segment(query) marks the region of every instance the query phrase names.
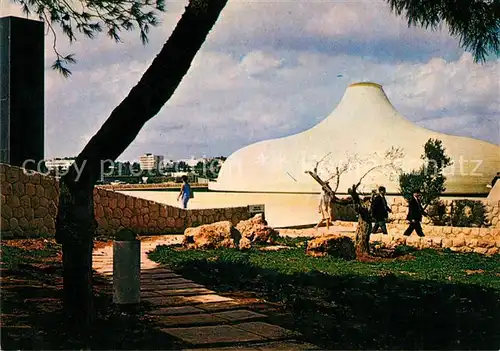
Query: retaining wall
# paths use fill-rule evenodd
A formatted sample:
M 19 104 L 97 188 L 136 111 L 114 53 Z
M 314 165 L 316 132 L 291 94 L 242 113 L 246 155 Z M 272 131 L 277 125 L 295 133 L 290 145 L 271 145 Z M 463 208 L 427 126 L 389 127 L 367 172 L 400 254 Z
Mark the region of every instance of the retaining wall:
M 483 226 L 486 228 L 493 228 L 500 229 L 500 201 L 489 201 L 485 199 L 477 199 L 483 204 L 485 211 L 485 217 L 487 223 Z M 408 211 L 408 204 L 406 200 L 402 198 L 394 198 L 390 204 L 392 213 L 389 214 L 389 220 L 396 224 L 401 224 L 405 225 L 407 223 L 406 218 Z M 357 216 L 353 205 L 336 205 L 336 218 L 342 221 L 357 221 Z M 445 206 L 445 210 L 448 215 L 451 211 L 453 200 L 441 199 L 441 200 Z M 426 224 L 434 226 L 427 217 L 423 217 L 423 224 Z
M 236 225 L 240 220 L 250 218 L 249 206 L 217 209 L 199 209 L 187 210 L 142 199 L 97 187 L 94 192 L 95 217 L 98 223 L 97 234 L 111 236 L 122 228 L 130 228 L 141 234 L 182 233 L 186 227 L 210 223 L 223 220 L 230 220 Z M 59 182 L 57 178 L 34 172 L 29 171 L 25 173 L 24 169 L 0 163 L 1 199 L 1 217 L 0 230 L 3 238 L 16 237 L 30 237 L 42 234 L 55 235 L 55 220 L 57 215 L 59 200 Z

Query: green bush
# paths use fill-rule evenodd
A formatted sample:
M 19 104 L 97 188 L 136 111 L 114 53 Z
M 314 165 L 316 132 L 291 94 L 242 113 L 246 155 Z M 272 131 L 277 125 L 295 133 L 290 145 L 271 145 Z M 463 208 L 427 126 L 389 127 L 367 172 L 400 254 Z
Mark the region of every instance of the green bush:
M 450 217 L 446 212 L 446 206 L 443 202 L 443 201 L 436 199 L 429 206 L 427 210 L 429 217 L 429 218 L 435 226 L 436 225 L 441 226 L 450 225 Z
M 424 146 L 424 153 L 421 157 L 423 161 L 423 165 L 417 170 L 413 170 L 409 173 L 400 173 L 399 180 L 400 192 L 405 199 L 409 200 L 417 189 L 422 192 L 422 203 L 424 207 L 429 205 L 439 198 L 439 197 L 446 189 L 445 184 L 446 178 L 443 174 L 443 169 L 453 164 L 450 158 L 446 154 L 441 140 L 430 138 Z
M 486 225 L 486 220 L 484 204 L 480 201 L 468 200 L 457 200 L 453 202 L 451 212 L 451 225 L 458 227 L 480 227 Z

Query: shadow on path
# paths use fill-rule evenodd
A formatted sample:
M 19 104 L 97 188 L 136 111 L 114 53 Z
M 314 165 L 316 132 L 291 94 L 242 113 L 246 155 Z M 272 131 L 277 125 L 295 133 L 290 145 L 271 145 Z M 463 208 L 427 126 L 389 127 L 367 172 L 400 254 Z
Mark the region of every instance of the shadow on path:
M 284 307 L 281 313 L 275 314 L 271 322 L 302 333 L 307 341 L 327 349 L 497 349 L 500 344 L 500 334 L 497 329 L 500 324 L 500 291 L 472 285 L 439 283 L 435 281 L 406 279 L 392 275 L 368 277 L 352 275 L 335 276 L 317 273 L 287 275 L 268 269 L 258 268 L 250 263 L 230 262 L 211 262 L 207 260 L 193 260 L 176 269 L 182 275 L 221 293 L 258 296 L 269 301 L 283 302 Z

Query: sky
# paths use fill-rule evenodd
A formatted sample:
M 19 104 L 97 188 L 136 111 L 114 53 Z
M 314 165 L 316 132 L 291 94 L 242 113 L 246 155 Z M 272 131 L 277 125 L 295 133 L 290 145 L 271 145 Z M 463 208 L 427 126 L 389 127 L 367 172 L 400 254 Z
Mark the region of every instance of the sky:
M 500 145 L 500 59 L 493 59 L 483 64 L 474 63 L 471 54 L 461 49 L 458 40 L 449 36 L 446 26 L 437 31 L 407 26 L 405 19 L 392 14 L 388 5 L 382 0 L 351 1 L 317 0 L 301 1 L 230 0 L 176 92 L 159 113 L 145 125 L 136 139 L 118 159 L 135 160 L 144 153 L 164 155 L 166 159 L 198 157 L 227 156 L 245 146 L 258 141 L 291 135 L 309 129 L 328 116 L 338 103 L 349 84 L 361 81 L 371 81 L 381 84 L 393 105 L 408 119 L 425 128 L 449 134 L 472 137 Z M 141 43 L 138 32 L 125 33 L 120 44 L 102 34 L 91 40 L 78 35 L 78 41 L 70 45 L 62 35 L 58 36 L 58 50 L 65 54 L 75 54 L 78 63 L 70 67 L 73 73 L 68 80 L 50 68 L 55 58 L 52 48 L 53 36 L 46 36 L 45 107 L 45 158 L 76 156 L 136 83 L 168 38 L 185 7 L 187 1 L 166 1 L 166 12 L 159 14 L 161 24 L 150 31 L 149 43 L 145 46 Z M 22 16 L 19 6 L 6 0 L 0 0 L 0 14 Z

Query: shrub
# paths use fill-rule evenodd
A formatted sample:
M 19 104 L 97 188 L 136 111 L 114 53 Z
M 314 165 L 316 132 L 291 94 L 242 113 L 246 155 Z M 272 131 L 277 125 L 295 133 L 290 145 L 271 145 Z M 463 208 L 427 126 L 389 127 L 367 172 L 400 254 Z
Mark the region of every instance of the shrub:
M 436 139 L 429 139 L 424 146 L 424 153 L 421 157 L 425 163 L 418 170 L 414 170 L 409 173 L 401 173 L 399 179 L 400 191 L 404 198 L 410 199 L 415 190 L 420 190 L 422 193 L 422 204 L 425 206 L 429 205 L 437 199 L 446 190 L 445 185 L 446 178 L 442 173 L 443 169 L 453 164 L 452 161 L 446 154 L 441 141 Z
M 486 225 L 486 220 L 484 204 L 480 201 L 468 200 L 457 200 L 453 202 L 451 212 L 451 222 L 452 226 L 463 227 L 478 227 Z
M 443 202 L 443 201 L 437 199 L 432 202 L 427 210 L 428 216 L 429 214 L 429 219 L 431 220 L 434 225 L 444 226 L 450 224 L 450 217 L 446 212 L 446 206 Z

